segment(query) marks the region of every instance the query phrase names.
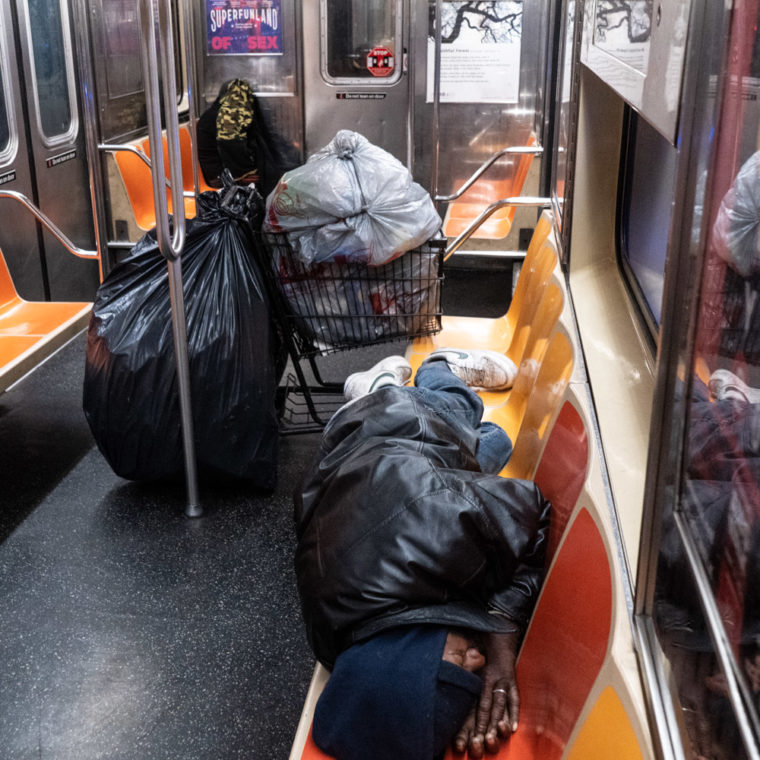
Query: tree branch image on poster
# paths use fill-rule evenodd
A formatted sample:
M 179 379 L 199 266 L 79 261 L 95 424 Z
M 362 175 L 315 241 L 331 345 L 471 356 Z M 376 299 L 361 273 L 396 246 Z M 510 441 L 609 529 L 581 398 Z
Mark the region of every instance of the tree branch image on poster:
M 605 51 L 642 74 L 646 75 L 648 64 L 653 6 L 653 0 L 597 0 L 594 22 L 594 45 Z
M 282 31 L 281 0 L 206 0 L 207 54 L 212 55 L 240 54 L 253 55 L 282 55 Z
M 490 2 L 442 2 L 441 7 L 441 43 L 440 103 L 513 103 L 518 101 L 519 91 L 523 0 L 498 0 Z M 434 89 L 435 37 L 434 20 L 434 7 L 431 5 L 428 37 L 427 102 L 432 102 Z

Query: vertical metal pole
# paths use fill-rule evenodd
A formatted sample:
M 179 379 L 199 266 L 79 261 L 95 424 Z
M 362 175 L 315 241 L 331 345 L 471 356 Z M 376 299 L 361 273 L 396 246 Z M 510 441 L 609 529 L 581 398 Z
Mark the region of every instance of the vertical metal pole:
M 188 517 L 199 517 L 203 511 L 200 505 L 198 488 L 190 389 L 189 363 L 181 265 L 181 257 L 168 261 L 168 270 L 173 333 L 177 371 L 178 386 L 187 494 L 187 503 L 185 512 Z
M 432 131 L 433 149 L 431 188 L 431 194 L 433 198 L 437 198 L 439 188 L 438 184 L 439 164 L 440 137 L 439 133 L 440 103 L 441 46 L 442 42 L 441 17 L 441 0 L 436 0 L 434 21 L 435 29 L 434 72 L 433 117 Z
M 160 0 L 158 24 L 160 33 L 161 65 L 164 88 L 164 97 L 170 182 L 173 200 L 173 229 L 170 233 L 166 193 L 160 113 L 160 95 L 158 79 L 156 23 L 153 0 L 140 0 L 139 5 L 142 36 L 142 60 L 145 85 L 147 118 L 152 160 L 152 173 L 154 201 L 156 212 L 156 232 L 160 251 L 167 260 L 176 366 L 187 493 L 186 515 L 193 517 L 203 514 L 199 502 L 195 454 L 186 325 L 180 259 L 185 240 L 185 223 L 180 149 L 178 139 L 178 116 L 174 98 L 176 91 L 170 9 L 166 0 Z
M 412 175 L 414 167 L 414 121 L 415 99 L 415 84 L 416 68 L 414 64 L 414 52 L 417 39 L 416 33 L 417 25 L 417 15 L 414 0 L 404 2 L 404 9 L 402 43 L 404 47 L 403 64 L 407 78 L 407 97 L 408 101 L 406 129 L 407 135 L 407 169 Z M 425 40 L 427 40 L 427 29 L 425 29 Z M 425 19 L 427 23 L 427 13 Z

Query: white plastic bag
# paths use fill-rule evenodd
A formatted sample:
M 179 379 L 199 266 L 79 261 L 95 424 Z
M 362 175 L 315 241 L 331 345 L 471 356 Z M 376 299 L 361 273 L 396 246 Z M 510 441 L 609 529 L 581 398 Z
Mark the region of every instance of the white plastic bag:
M 329 144 L 312 156 L 305 165 L 285 173 L 268 199 L 263 231 L 286 232 L 294 252 L 306 265 L 323 261 L 344 261 L 381 265 L 418 246 L 433 236 L 442 224 L 428 193 L 412 179 L 406 168 L 395 158 L 356 132 L 341 129 Z
M 757 274 L 760 270 L 760 257 L 758 235 L 758 228 L 760 224 L 760 150 L 749 158 L 741 168 L 732 186 L 722 200 L 713 229 L 713 240 L 719 255 L 743 277 Z

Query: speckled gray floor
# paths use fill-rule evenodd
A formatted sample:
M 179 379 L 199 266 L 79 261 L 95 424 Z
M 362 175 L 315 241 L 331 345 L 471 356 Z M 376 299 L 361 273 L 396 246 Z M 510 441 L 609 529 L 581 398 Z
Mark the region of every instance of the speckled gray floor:
M 291 560 L 293 548 L 291 491 L 316 444 L 316 435 L 283 440 L 279 487 L 271 497 L 258 496 L 241 484 L 201 489 L 207 515 L 194 521 L 183 517 L 183 488 L 132 485 L 115 477 L 93 444 L 80 409 L 84 340 L 80 337 L 0 399 L 0 452 L 5 540 L 0 550 L 0 757 L 18 760 L 29 758 L 51 760 L 287 757 L 313 664 L 300 621 Z
M 0 398 L 0 760 L 20 760 L 226 760 L 234 758 L 287 759 L 313 665 L 300 620 L 291 559 L 294 546 L 291 493 L 317 446 L 317 434 L 282 439 L 279 486 L 267 497 L 238 484 L 201 488 L 205 517 L 191 521 L 183 516 L 184 495 L 182 486 L 140 486 L 116 478 L 95 447 L 80 408 L 85 336 L 80 336 Z M 367 352 L 349 352 L 334 358 L 328 376 L 341 378 L 400 348 L 398 344 Z M 483 300 L 483 291 L 461 310 L 449 299 L 447 312 L 497 314 L 504 311 L 504 284 L 498 284 L 492 305 Z M 474 292 L 467 276 L 463 302 Z

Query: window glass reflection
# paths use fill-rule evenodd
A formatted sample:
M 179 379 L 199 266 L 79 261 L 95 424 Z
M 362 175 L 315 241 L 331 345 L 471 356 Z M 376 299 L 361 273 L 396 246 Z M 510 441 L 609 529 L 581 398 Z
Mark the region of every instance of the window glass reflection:
M 689 581 L 691 574 L 680 544 L 671 514 L 665 529 L 665 539 L 658 569 L 658 597 L 655 609 L 655 620 L 659 639 L 678 690 L 680 720 L 686 732 L 684 740 L 685 757 L 689 760 L 741 760 L 748 757 L 737 723 L 736 713 L 731 702 L 725 676 L 720 667 L 701 609 L 696 589 Z M 754 668 L 760 650 L 749 645 L 741 654 L 742 661 Z
M 42 131 L 45 137 L 50 138 L 65 134 L 69 131 L 72 121 L 72 112 L 69 97 L 67 58 L 65 46 L 60 2 L 48 0 L 29 0 L 28 5 L 29 20 L 35 72 L 35 83 Z
M 142 74 L 140 54 L 140 28 L 137 7 L 137 0 L 103 0 L 104 29 L 108 30 L 105 36 L 107 85 L 109 98 L 114 98 L 142 91 Z
M 756 39 L 745 30 L 757 30 L 758 6 L 743 6 L 735 12 L 726 62 L 714 61 L 712 71 L 724 71 L 727 84 L 715 119 L 706 126 L 696 190 L 694 240 L 705 246 L 694 347 L 695 356 L 685 430 L 681 481 L 674 513 L 666 516 L 661 543 L 655 607 L 657 631 L 675 678 L 692 758 L 726 760 L 748 756 L 736 716 L 757 727 L 760 693 L 760 425 L 760 145 Z M 707 596 L 700 596 L 685 546 L 692 545 L 697 557 L 697 573 L 707 584 Z M 716 655 L 715 628 L 728 644 L 730 666 L 723 670 Z M 708 626 L 704 606 L 715 612 L 715 627 Z M 737 690 L 732 697 L 728 685 L 735 675 Z
M 396 50 L 397 46 L 396 31 L 396 21 L 398 10 L 398 0 L 332 0 L 323 3 L 326 16 L 326 71 L 329 78 L 361 78 L 380 81 L 394 74 L 397 69 Z

